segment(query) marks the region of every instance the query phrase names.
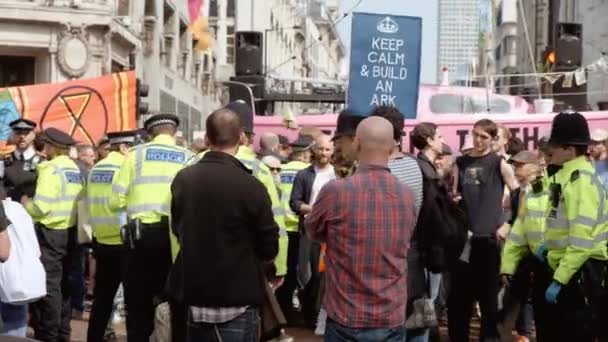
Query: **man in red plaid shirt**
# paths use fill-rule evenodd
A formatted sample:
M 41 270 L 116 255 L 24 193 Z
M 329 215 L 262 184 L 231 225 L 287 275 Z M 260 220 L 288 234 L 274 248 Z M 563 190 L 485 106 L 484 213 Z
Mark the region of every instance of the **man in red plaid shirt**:
M 386 119 L 379 117 L 370 117 L 361 122 L 356 133 L 355 143 L 357 147 L 359 166 L 353 176 L 328 183 L 321 191 L 318 198 L 305 222 L 306 230 L 310 238 L 327 244 L 327 253 L 325 257 L 327 284 L 323 303 L 328 315 L 324 341 L 405 341 L 405 330 L 407 255 L 414 219 L 415 205 L 411 190 L 396 179 L 387 167 L 391 151 L 394 146 L 392 125 Z

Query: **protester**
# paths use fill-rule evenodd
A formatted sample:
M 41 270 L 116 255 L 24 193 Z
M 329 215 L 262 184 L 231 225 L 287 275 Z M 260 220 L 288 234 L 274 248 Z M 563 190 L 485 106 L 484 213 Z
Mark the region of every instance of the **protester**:
M 363 118 L 364 117 L 356 116 L 347 109 L 343 111 L 338 115 L 335 133 L 333 139 L 335 152 L 331 162 L 335 166 L 338 177 L 345 177 L 353 173 L 355 164 L 356 152 L 353 144 L 356 128 Z
M 505 184 L 512 190 L 518 186 L 513 174 L 513 170 L 503 157 L 496 154 L 494 148 L 498 133 L 498 126 L 490 120 L 483 119 L 476 122 L 473 129 L 473 150 L 457 159 L 458 178 L 456 184 L 457 190 L 462 196 L 461 202 L 468 216 L 470 236 L 468 253 L 464 253 L 451 271 L 451 291 L 448 301 L 448 320 L 449 334 L 452 341 L 468 341 L 471 315 L 475 300 L 479 301 L 481 312 L 481 323 L 480 340 L 494 341 L 499 339 L 497 324 L 498 307 L 497 298 L 499 283 L 499 245 L 496 235 L 497 229 L 504 224 L 502 202 Z
M 278 189 L 279 195 L 280 198 L 281 196 L 280 188 L 281 184 L 281 162 L 278 157 L 276 157 L 272 155 L 268 155 L 264 157 L 261 160 L 269 169 L 273 178 Z
M 508 146 L 511 138 L 511 134 L 509 129 L 505 126 L 501 124 L 497 124 L 497 129 L 498 129 L 496 138 L 493 142 L 493 148 L 498 155 L 503 157 L 507 161 L 510 157 L 507 151 L 508 151 Z
M 379 341 L 406 341 L 404 332 L 407 282 L 407 256 L 410 236 L 414 226 L 415 206 L 411 190 L 397 180 L 388 169 L 389 158 L 394 147 L 393 128 L 388 120 L 377 117 L 371 117 L 362 121 L 356 132 L 355 143 L 359 167 L 353 175 L 345 179 L 330 182 L 321 191 L 311 213 L 306 219 L 306 230 L 309 237 L 320 242 L 327 242 L 326 266 L 327 286 L 323 301 L 328 317 L 324 341 L 362 340 Z
M 296 175 L 292 192 L 290 198 L 290 206 L 294 213 L 298 214 L 300 218 L 300 231 L 303 232 L 304 217 L 309 214 L 318 195 L 323 187 L 330 181 L 336 178 L 334 167 L 330 163 L 334 149 L 330 138 L 326 135 L 319 135 L 315 141 L 313 149 L 314 159 L 312 165 L 300 171 Z M 310 240 L 303 234 L 300 241 L 299 264 L 299 272 L 300 284 L 304 287 L 299 295 L 302 306 L 302 313 L 308 327 L 312 327 L 316 325 L 318 309 L 316 303 L 320 288 L 320 276 L 318 269 L 320 251 L 321 247 L 319 243 Z
M 261 135 L 260 140 L 260 150 L 257 157 L 262 158 L 269 155 L 278 156 L 279 146 L 279 136 L 273 133 L 267 132 Z
M 607 146 L 608 140 L 608 131 L 600 128 L 601 129 L 596 129 L 591 132 L 591 143 L 589 147 L 589 155 L 593 161 L 604 161 L 608 159 L 608 150 Z
M 258 321 L 258 310 L 264 299 L 264 280 L 261 271 L 263 266 L 271 265 L 278 251 L 278 227 L 274 220 L 271 204 L 266 188 L 250 174 L 249 170 L 235 158 L 243 132 L 238 115 L 230 110 L 222 109 L 211 114 L 206 122 L 207 141 L 211 149 L 200 162 L 179 172 L 171 187 L 172 201 L 171 205 L 172 229 L 179 240 L 180 250 L 169 277 L 168 287 L 171 295 L 190 307 L 189 321 L 186 341 L 235 341 L 252 342 L 257 341 Z
M 289 158 L 293 151 L 293 149 L 288 138 L 289 137 L 287 137 L 283 135 L 278 135 L 279 143 L 278 154 L 282 162 L 287 162 Z

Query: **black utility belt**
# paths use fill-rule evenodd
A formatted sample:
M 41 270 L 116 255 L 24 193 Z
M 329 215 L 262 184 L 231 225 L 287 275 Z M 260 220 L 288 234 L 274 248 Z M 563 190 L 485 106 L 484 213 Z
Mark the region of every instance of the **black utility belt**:
M 159 222 L 150 224 L 144 223 L 137 219 L 129 221 L 125 226 L 121 227 L 120 234 L 121 240 L 125 246 L 129 249 L 134 249 L 137 241 L 141 240 L 143 234 L 147 231 L 158 231 L 162 230 L 166 231 L 168 227 L 169 220 L 167 216 L 163 216 Z

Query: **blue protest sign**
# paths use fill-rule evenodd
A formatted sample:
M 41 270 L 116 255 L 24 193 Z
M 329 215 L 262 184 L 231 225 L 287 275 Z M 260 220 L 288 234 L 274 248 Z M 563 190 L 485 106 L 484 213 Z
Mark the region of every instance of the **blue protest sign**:
M 376 106 L 387 105 L 397 107 L 406 119 L 416 119 L 420 74 L 421 39 L 422 29 L 422 18 L 416 17 L 363 13 L 355 13 L 352 22 L 351 44 L 350 77 L 348 91 L 348 108 L 358 115 L 367 115 Z

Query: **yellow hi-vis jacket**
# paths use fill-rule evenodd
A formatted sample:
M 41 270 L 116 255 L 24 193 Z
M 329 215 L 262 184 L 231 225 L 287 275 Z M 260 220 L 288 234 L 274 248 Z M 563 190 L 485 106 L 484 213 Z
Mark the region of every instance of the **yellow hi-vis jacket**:
M 553 188 L 561 187 L 558 207 L 552 209 L 547 220 L 546 241 L 548 263 L 554 271 L 554 280 L 562 284 L 568 284 L 572 277 L 588 259 L 608 260 L 607 246 L 608 232 L 608 207 L 606 203 L 606 191 L 602 183 L 601 177 L 596 173 L 593 165 L 582 156 L 564 164 L 562 169 L 551 178 Z
M 286 230 L 289 232 L 297 232 L 298 230 L 299 217 L 290 209 L 289 202 L 290 196 L 293 189 L 294 182 L 297 172 L 309 166 L 309 164 L 301 161 L 292 161 L 282 166 L 281 175 L 280 173 L 281 181 L 281 201 L 282 207 L 285 213 L 284 217 Z
M 504 246 L 501 261 L 501 274 L 514 274 L 521 260 L 529 253 L 535 254 L 539 248 L 544 242 L 544 236 L 546 228 L 546 221 L 550 206 L 548 184 L 548 178 L 544 177 L 540 182 L 541 188 L 536 192 L 532 190 L 532 185 L 527 187 L 522 203 L 520 203 L 521 209 L 517 218 L 515 221 Z
M 258 179 L 266 188 L 270 197 L 275 221 L 279 227 L 279 251 L 275 260 L 276 276 L 284 276 L 287 272 L 287 261 L 288 239 L 287 233 L 285 227 L 285 212 L 282 207 L 277 188 L 271 173 L 268 167 L 258 159 L 254 151 L 249 147 L 241 146 L 238 151 L 235 157 L 249 169 L 252 171 L 252 175 Z
M 175 176 L 191 157 L 192 153 L 188 150 L 176 145 L 174 138 L 168 135 L 158 135 L 151 142 L 132 148 L 112 183 L 113 192 L 110 202 L 110 208 L 117 211 L 126 210 L 130 219 L 137 219 L 146 224 L 158 223 L 162 217 L 170 215 L 170 186 Z
M 35 194 L 34 198 L 26 204 L 26 209 L 32 217 L 34 221 L 43 225 L 49 229 L 64 229 L 75 227 L 77 222 L 78 203 L 83 190 L 83 179 L 80 170 L 74 161 L 67 156 L 57 156 L 51 160 L 42 163 L 37 166 L 38 175 Z
M 97 242 L 104 245 L 117 245 L 122 244 L 120 236 L 120 229 L 122 225 L 126 224 L 126 219 L 125 212 L 119 212 L 111 209 L 109 205 L 111 196 L 113 195 L 112 187 L 112 183 L 125 159 L 125 156 L 118 152 L 112 151 L 107 157 L 100 161 L 94 166 L 89 174 L 87 186 L 87 201 L 89 205 L 89 222 L 93 229 L 93 234 Z

